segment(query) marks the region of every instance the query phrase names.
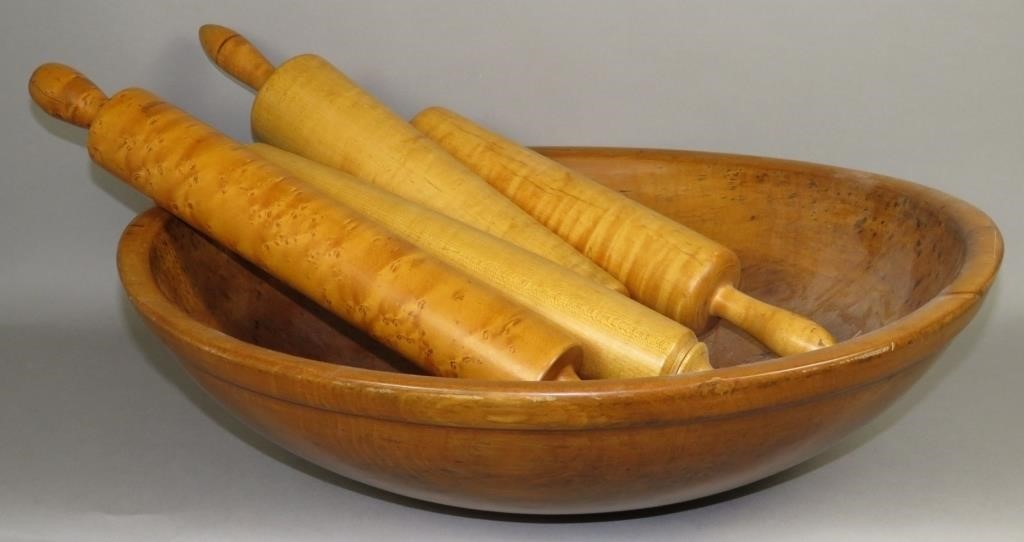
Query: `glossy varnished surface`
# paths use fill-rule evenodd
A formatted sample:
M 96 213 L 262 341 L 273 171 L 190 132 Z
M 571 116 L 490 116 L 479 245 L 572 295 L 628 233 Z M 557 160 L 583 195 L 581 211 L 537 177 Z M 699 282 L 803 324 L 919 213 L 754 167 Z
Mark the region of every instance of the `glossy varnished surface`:
M 827 326 L 842 343 L 822 350 L 771 361 L 757 343 L 722 325 L 707 336 L 716 372 L 675 377 L 570 383 L 495 383 L 459 381 L 388 372 L 402 363 L 363 339 L 350 339 L 344 326 L 229 256 L 159 210 L 139 217 L 122 239 L 119 263 L 127 291 L 148 322 L 182 358 L 188 371 L 231 410 L 283 446 L 330 469 L 380 487 L 424 499 L 475 508 L 543 513 L 608 511 L 656 505 L 699 497 L 761 478 L 810 457 L 879 412 L 925 370 L 931 355 L 949 341 L 973 315 L 998 266 L 1002 249 L 997 230 L 985 216 L 959 201 L 911 184 L 850 171 L 791 162 L 701 153 L 626 150 L 548 149 L 544 152 L 729 246 L 741 257 L 745 290 L 771 302 L 806 314 Z

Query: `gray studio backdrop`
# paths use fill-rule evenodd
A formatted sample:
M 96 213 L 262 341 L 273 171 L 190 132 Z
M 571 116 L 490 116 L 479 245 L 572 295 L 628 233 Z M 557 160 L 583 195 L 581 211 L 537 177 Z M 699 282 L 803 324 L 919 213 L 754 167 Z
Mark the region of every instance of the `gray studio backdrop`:
M 278 539 L 416 539 L 558 538 L 583 540 L 680 539 L 704 534 L 722 540 L 751 538 L 904 539 L 909 536 L 954 539 L 1010 540 L 1024 532 L 1022 399 L 1021 339 L 1024 293 L 1020 284 L 1024 154 L 1024 2 L 1008 1 L 753 1 L 651 2 L 269 2 L 2 2 L 0 8 L 0 356 L 0 540 Z M 382 494 L 290 457 L 241 426 L 198 390 L 128 308 L 116 278 L 113 249 L 122 227 L 149 204 L 87 161 L 83 131 L 48 119 L 31 106 L 24 84 L 40 62 L 57 60 L 77 66 L 107 90 L 144 85 L 237 138 L 247 139 L 250 93 L 212 68 L 196 44 L 196 28 L 215 21 L 248 33 L 274 62 L 308 50 L 325 55 L 406 117 L 431 103 L 453 107 L 526 143 L 691 148 L 794 158 L 890 174 L 944 190 L 982 207 L 1002 226 L 1008 249 L 1002 273 L 977 319 L 938 360 L 932 371 L 892 410 L 827 454 L 759 484 L 691 505 L 592 519 L 537 520 L 452 511 Z

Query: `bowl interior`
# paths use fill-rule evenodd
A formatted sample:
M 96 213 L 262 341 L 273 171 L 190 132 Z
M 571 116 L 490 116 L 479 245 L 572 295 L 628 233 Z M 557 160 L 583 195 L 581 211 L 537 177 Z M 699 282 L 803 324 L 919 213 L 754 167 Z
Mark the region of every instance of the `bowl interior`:
M 734 249 L 743 264 L 741 289 L 757 297 L 814 318 L 842 340 L 877 329 L 913 311 L 938 294 L 958 273 L 965 255 L 964 237 L 934 203 L 912 197 L 892 183 L 867 174 L 806 164 L 701 153 L 544 149 L 547 154 L 711 238 Z M 209 326 L 247 342 L 302 357 L 382 371 L 419 372 L 411 364 L 259 270 L 237 258 L 181 222 L 173 221 L 158 235 L 149 262 L 160 291 L 190 315 Z M 720 323 L 704 336 L 716 367 L 732 366 L 773 357 L 761 345 L 727 323 Z

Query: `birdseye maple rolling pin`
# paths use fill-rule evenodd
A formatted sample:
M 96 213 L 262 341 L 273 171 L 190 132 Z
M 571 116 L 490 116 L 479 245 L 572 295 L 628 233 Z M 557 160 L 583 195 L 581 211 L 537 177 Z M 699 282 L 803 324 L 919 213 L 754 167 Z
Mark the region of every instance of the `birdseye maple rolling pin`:
M 556 264 L 495 237 L 411 202 L 338 170 L 266 144 L 258 143 L 247 147 L 265 159 L 282 167 L 323 193 L 337 199 L 481 282 L 494 287 L 560 326 L 576 338 L 583 349 L 583 359 L 579 367 L 580 376 L 587 378 L 624 378 L 664 375 L 710 369 L 707 349 L 689 329 L 637 302 L 586 279 Z
M 836 341 L 824 327 L 804 317 L 745 295 L 735 287 L 740 277 L 740 262 L 734 251 L 558 163 L 482 127 L 446 109 L 435 107 L 420 112 L 411 123 L 525 210 L 623 282 L 636 299 L 702 334 L 714 315 L 732 322 L 780 355 L 790 355 L 832 345 Z
M 95 162 L 147 195 L 170 212 L 393 349 L 431 374 L 471 378 L 528 380 L 576 378 L 575 368 L 582 351 L 572 338 L 550 322 L 418 249 L 374 222 L 316 191 L 256 154 L 145 90 L 132 88 L 121 91 L 108 99 L 91 81 L 67 66 L 46 63 L 32 74 L 28 88 L 34 101 L 50 115 L 89 129 L 88 153 Z
M 223 70 L 257 91 L 251 114 L 252 130 L 258 140 L 342 170 L 382 187 L 389 191 L 501 238 L 562 265 L 609 288 L 625 293 L 625 287 L 608 273 L 500 194 L 491 186 L 322 58 L 314 55 L 301 55 L 286 61 L 276 69 L 248 40 L 232 30 L 218 25 L 204 25 L 199 32 L 200 41 L 209 58 Z

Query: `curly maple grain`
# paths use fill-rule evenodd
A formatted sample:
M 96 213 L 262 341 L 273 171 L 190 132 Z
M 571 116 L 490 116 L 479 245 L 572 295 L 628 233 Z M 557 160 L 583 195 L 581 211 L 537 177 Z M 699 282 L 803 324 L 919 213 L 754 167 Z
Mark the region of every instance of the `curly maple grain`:
M 258 90 L 252 110 L 252 129 L 258 140 L 345 171 L 410 200 L 501 238 L 562 265 L 609 288 L 625 293 L 625 287 L 617 280 L 511 202 L 479 177 L 325 60 L 315 55 L 301 55 L 283 63 L 263 83 L 259 82 L 271 64 L 235 31 L 215 25 L 205 25 L 200 32 L 203 48 L 212 61 L 227 72 Z
M 633 300 L 602 287 L 542 258 L 492 236 L 398 197 L 345 173 L 266 144 L 255 144 L 248 147 L 261 157 L 286 169 L 315 188 L 375 220 L 442 260 L 458 268 L 481 282 L 492 286 L 564 328 L 579 341 L 585 352 L 579 373 L 585 378 L 623 378 L 664 375 L 710 369 L 706 348 L 689 329 Z
M 420 112 L 411 123 L 474 171 L 511 200 L 622 281 L 633 297 L 700 333 L 707 331 L 712 316 L 719 316 L 733 322 L 781 356 L 796 354 L 836 343 L 826 328 L 801 316 L 752 298 L 733 287 L 740 279 L 740 261 L 732 250 L 558 163 L 482 127 L 446 109 L 435 107 Z
M 155 200 L 162 207 L 435 375 L 484 379 L 573 379 L 581 351 L 571 338 L 544 319 L 433 258 L 358 213 L 316 192 L 242 146 L 143 89 L 126 89 L 94 108 L 93 116 L 77 113 L 71 116 L 89 127 L 88 153 L 101 166 Z M 35 73 L 31 85 L 47 96 L 63 96 L 59 99 L 38 102 L 48 113 L 59 116 L 71 110 L 65 103 L 77 103 L 78 97 L 65 82 L 74 82 L 73 88 L 92 96 L 102 94 L 71 68 L 48 64 Z

